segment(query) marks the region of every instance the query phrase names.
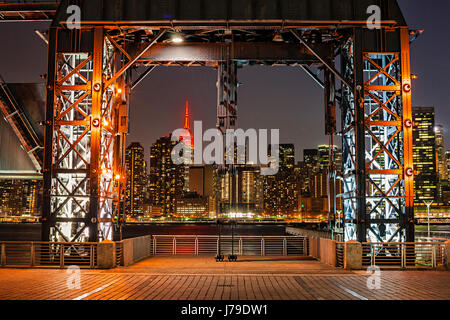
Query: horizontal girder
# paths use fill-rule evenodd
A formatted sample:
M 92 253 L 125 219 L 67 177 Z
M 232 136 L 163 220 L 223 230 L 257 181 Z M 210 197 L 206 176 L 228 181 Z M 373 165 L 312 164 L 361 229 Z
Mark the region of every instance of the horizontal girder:
M 59 5 L 59 1 L 54 1 L 52 2 L 44 0 L 36 3 L 28 2 L 29 3 L 18 2 L 0 3 L 0 22 L 35 21 L 52 21 L 55 16 L 57 9 Z
M 156 44 L 146 51 L 139 61 L 144 63 L 151 61 L 155 63 L 162 62 L 213 62 L 230 60 L 241 61 L 258 62 L 311 64 L 320 62 L 305 47 L 299 44 L 273 43 L 268 42 L 260 43 L 232 42 L 234 43 L 188 43 L 181 45 L 175 45 L 168 43 L 160 43 Z M 319 44 L 314 47 L 324 56 L 329 56 L 332 49 L 329 45 Z M 130 52 L 133 56 L 135 51 L 140 51 L 146 44 L 136 46 Z
M 239 26 L 257 26 L 261 27 L 270 26 L 325 25 L 334 24 L 343 25 L 366 24 L 368 16 L 367 8 L 374 4 L 372 0 L 241 0 L 237 1 L 221 0 L 131 0 L 127 1 L 117 0 L 91 0 L 83 2 L 81 10 L 83 24 L 122 25 L 137 25 L 173 27 L 192 26 L 207 26 L 216 27 L 220 25 L 228 27 Z M 380 0 L 375 3 L 380 5 L 383 15 L 383 23 L 406 26 L 404 19 L 396 0 Z M 55 20 L 56 25 L 67 21 L 66 7 L 76 1 L 64 0 Z

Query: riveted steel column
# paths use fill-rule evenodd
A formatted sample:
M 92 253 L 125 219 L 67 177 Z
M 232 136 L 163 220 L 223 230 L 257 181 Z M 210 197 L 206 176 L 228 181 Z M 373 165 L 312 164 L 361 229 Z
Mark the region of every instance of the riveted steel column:
M 55 87 L 56 71 L 57 67 L 56 62 L 57 40 L 57 28 L 51 27 L 49 31 L 48 62 L 46 99 L 46 103 L 44 129 L 44 150 L 43 173 L 43 195 L 42 216 L 41 239 L 43 241 L 50 241 L 50 227 L 55 224 L 54 217 L 51 216 L 51 198 L 52 176 L 53 152 L 53 135 L 55 96 Z
M 366 189 L 365 156 L 366 152 L 365 145 L 365 130 L 364 89 L 364 83 L 363 72 L 364 68 L 363 51 L 363 30 L 360 28 L 355 28 L 354 31 L 353 48 L 354 52 L 354 80 L 353 85 L 355 125 L 354 124 L 355 134 L 355 156 L 356 208 L 355 219 L 356 217 L 356 226 L 357 240 L 360 242 L 365 242 L 367 229 L 366 220 Z
M 218 71 L 218 79 L 217 86 L 218 92 L 217 115 L 217 122 L 216 126 L 220 129 L 222 133 L 225 133 L 227 129 L 236 129 L 237 119 L 237 63 L 229 60 L 223 62 L 219 62 Z
M 102 72 L 103 68 L 103 55 L 104 31 L 102 27 L 96 27 L 94 31 L 93 64 L 92 87 L 92 99 L 91 122 L 90 170 L 90 184 L 89 225 L 89 241 L 94 242 L 98 241 L 99 207 L 99 188 L 100 160 L 101 127 L 102 115 L 101 113 L 103 90 Z
M 406 242 L 414 242 L 415 238 L 414 231 L 414 181 L 413 150 L 413 142 L 412 133 L 413 129 L 412 116 L 412 97 L 411 90 L 408 90 L 411 86 L 410 50 L 409 31 L 407 27 L 402 27 L 400 30 L 401 52 L 402 89 L 403 119 L 404 174 L 405 192 L 405 218 L 403 222 L 405 229 Z

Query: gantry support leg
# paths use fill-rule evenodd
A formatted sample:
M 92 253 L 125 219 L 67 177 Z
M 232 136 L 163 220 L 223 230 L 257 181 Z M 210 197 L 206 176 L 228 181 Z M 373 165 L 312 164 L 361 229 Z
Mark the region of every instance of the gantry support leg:
M 93 125 L 91 129 L 90 154 L 90 170 L 89 174 L 90 178 L 90 197 L 88 217 L 89 237 L 89 241 L 94 242 L 98 242 L 99 226 L 99 200 L 101 167 L 100 164 L 100 150 L 102 123 L 102 112 L 103 82 L 102 78 L 103 70 L 103 57 L 104 31 L 102 27 L 95 27 L 94 32 L 93 62 L 92 85 L 93 83 L 91 117 Z
M 55 90 L 56 68 L 57 70 L 56 60 L 57 28 L 53 27 L 49 27 L 48 64 L 46 94 L 45 120 L 44 125 L 44 148 L 43 173 L 43 196 L 42 215 L 41 238 L 42 241 L 50 241 L 50 227 L 55 224 L 54 218 L 51 213 L 52 172 L 53 154 L 53 146 L 54 142 L 53 135 L 54 118 Z
M 355 145 L 355 174 L 356 190 L 355 194 L 356 198 L 356 210 L 355 215 L 357 235 L 357 240 L 360 242 L 366 242 L 367 225 L 366 212 L 366 176 L 365 159 L 366 155 L 365 136 L 365 120 L 364 97 L 364 76 L 363 72 L 364 68 L 363 55 L 363 40 L 362 29 L 354 29 L 354 44 L 353 48 L 354 52 L 354 69 L 353 88 L 355 124 L 354 123 Z
M 220 62 L 218 68 L 218 79 L 217 86 L 218 92 L 217 115 L 217 128 L 223 133 L 225 133 L 227 129 L 235 129 L 237 122 L 237 85 L 238 87 L 237 78 L 237 63 L 230 60 L 226 61 Z
M 123 185 L 121 176 L 116 177 L 114 171 L 123 173 L 123 157 L 114 157 L 121 154 L 125 134 L 117 132 L 119 126 L 123 99 L 117 99 L 117 82 L 123 81 L 123 77 L 115 77 L 115 81 L 107 80 L 114 77 L 118 65 L 117 52 L 106 38 L 102 27 L 97 27 L 91 30 L 71 31 L 53 26 L 50 31 L 45 133 L 44 182 L 44 193 L 42 239 L 46 241 L 98 241 L 112 238 L 113 203 L 119 199 L 118 192 Z M 75 43 L 64 39 L 72 39 L 71 32 L 79 33 L 80 42 Z
M 346 240 L 357 240 L 361 242 L 393 242 L 414 241 L 414 231 L 412 207 L 413 182 L 412 151 L 412 133 L 410 85 L 409 37 L 407 28 L 371 31 L 356 28 L 349 42 L 343 47 L 342 62 L 343 73 L 352 87 L 343 86 L 342 113 L 343 138 L 344 186 L 344 235 Z M 382 44 L 378 39 L 386 37 L 399 40 Z
M 411 77 L 410 54 L 410 35 L 408 27 L 402 27 L 400 31 L 401 51 L 400 55 L 401 63 L 402 98 L 403 108 L 403 120 L 402 124 L 404 144 L 403 146 L 404 156 L 404 170 L 403 172 L 405 188 L 405 216 L 402 222 L 402 224 L 405 229 L 405 242 L 415 242 L 414 209 L 414 176 L 413 153 L 413 137 L 412 96 L 411 92 L 412 88 Z
M 237 78 L 237 63 L 230 60 L 219 62 L 218 68 L 217 95 L 217 121 L 216 126 L 224 136 L 228 129 L 236 129 L 237 123 L 237 89 L 238 85 Z M 224 211 L 220 208 L 228 207 L 228 210 L 232 210 L 234 195 L 236 187 L 234 182 L 235 180 L 233 165 L 219 165 L 217 171 L 218 175 L 218 179 L 216 187 L 216 208 L 218 217 Z M 222 196 L 221 189 L 221 184 L 228 184 L 228 196 L 228 204 L 226 205 Z M 227 153 L 235 151 L 231 150 L 227 150 L 225 147 L 224 152 L 224 164 L 227 157 Z M 237 156 L 233 155 L 235 159 L 235 161 Z

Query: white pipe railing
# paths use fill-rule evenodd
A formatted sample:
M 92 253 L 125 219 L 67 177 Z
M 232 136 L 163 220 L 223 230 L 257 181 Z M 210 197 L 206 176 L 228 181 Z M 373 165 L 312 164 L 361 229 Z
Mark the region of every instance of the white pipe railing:
M 234 236 L 234 244 L 231 236 L 227 236 L 207 235 L 152 235 L 153 251 L 153 255 L 215 255 L 219 254 L 219 247 L 222 255 L 233 253 L 239 255 L 281 256 L 298 255 L 306 256 L 308 254 L 307 249 L 307 238 L 300 236 Z
M 62 268 L 74 265 L 81 267 L 94 268 L 97 263 L 97 243 L 63 242 L 45 242 L 23 241 L 0 241 L 0 267 L 58 267 Z
M 376 266 L 410 268 L 435 268 L 444 264 L 445 262 L 445 245 L 441 242 L 413 242 L 409 243 L 403 242 L 398 242 L 394 243 L 362 243 L 362 262 L 364 266 Z

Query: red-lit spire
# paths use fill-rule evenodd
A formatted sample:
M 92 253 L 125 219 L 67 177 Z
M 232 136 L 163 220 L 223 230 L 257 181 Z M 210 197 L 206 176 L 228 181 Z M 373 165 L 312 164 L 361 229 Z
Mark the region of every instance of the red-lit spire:
M 193 135 L 190 130 L 190 125 L 189 120 L 190 116 L 189 111 L 189 105 L 187 99 L 186 102 L 185 112 L 184 121 L 184 129 L 188 130 L 187 131 L 187 132 L 182 133 L 180 137 L 180 141 L 185 141 L 185 143 L 188 143 L 187 137 L 189 136 L 189 143 L 193 148 L 194 142 L 194 140 Z
M 184 117 L 184 129 L 190 130 L 190 126 L 189 119 L 190 115 L 189 114 L 189 107 L 188 100 L 186 100 L 185 114 Z

